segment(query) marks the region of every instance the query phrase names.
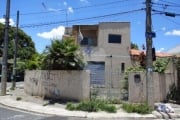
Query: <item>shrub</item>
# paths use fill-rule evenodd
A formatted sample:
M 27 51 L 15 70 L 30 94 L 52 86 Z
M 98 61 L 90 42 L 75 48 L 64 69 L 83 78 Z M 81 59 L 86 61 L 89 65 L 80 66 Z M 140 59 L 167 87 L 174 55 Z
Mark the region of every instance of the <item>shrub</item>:
M 153 63 L 154 69 L 154 71 L 160 73 L 164 73 L 169 62 L 169 58 L 159 58 L 159 60 L 158 58 L 154 64 Z
M 17 97 L 16 100 L 19 101 L 23 99 L 21 97 Z
M 83 101 L 76 105 L 72 104 L 73 103 L 68 103 L 66 107 L 66 109 L 71 110 L 78 110 L 90 112 L 96 112 L 100 110 L 105 111 L 110 113 L 114 113 L 118 110 L 117 109 L 115 106 L 111 105 L 109 105 L 106 101 L 98 100 L 92 100 L 90 101 Z
M 98 105 L 99 104 L 95 101 L 84 101 L 78 104 L 76 109 L 79 110 L 91 112 L 97 112 L 99 110 Z
M 102 106 L 100 106 L 101 110 L 111 113 L 116 113 L 117 112 L 117 108 L 113 105 L 105 105 L 105 104 Z
M 111 104 L 122 104 L 122 101 L 119 99 L 112 99 L 108 102 Z
M 134 104 L 128 103 L 123 103 L 122 107 L 126 112 L 131 113 L 135 112 L 136 113 L 143 114 L 147 114 L 152 112 L 152 110 L 148 105 L 147 103 L 138 103 Z
M 72 103 L 67 103 L 66 108 L 66 109 L 71 110 L 71 111 L 76 109 L 76 106 Z

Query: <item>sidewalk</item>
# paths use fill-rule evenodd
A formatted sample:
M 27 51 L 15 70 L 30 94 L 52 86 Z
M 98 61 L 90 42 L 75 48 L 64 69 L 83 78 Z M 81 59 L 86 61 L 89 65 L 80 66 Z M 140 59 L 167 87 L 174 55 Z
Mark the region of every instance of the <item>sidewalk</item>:
M 167 113 L 160 113 L 156 111 L 153 111 L 152 114 L 142 115 L 134 113 L 127 113 L 121 109 L 118 109 L 117 113 L 96 112 L 92 112 L 74 111 L 69 111 L 65 109 L 66 105 L 62 103 L 47 104 L 50 102 L 39 97 L 33 96 L 28 95 L 24 93 L 23 84 L 21 84 L 17 86 L 17 88 L 13 91 L 12 91 L 8 89 L 7 91 L 7 95 L 5 96 L 0 96 L 0 104 L 6 106 L 18 109 L 25 111 L 33 112 L 43 114 L 54 115 L 63 116 L 76 117 L 80 117 L 96 119 L 121 119 L 125 118 L 136 119 L 140 120 L 143 119 L 147 119 L 151 120 L 152 119 L 173 119 L 180 118 L 180 105 L 172 104 L 170 105 L 174 108 L 175 112 L 176 113 L 165 114 Z M 17 100 L 17 99 L 21 99 L 22 100 Z

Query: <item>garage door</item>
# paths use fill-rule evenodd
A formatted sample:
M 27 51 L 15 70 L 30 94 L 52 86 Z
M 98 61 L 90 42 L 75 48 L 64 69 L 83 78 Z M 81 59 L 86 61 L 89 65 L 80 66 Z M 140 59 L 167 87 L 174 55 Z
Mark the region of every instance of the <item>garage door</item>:
M 104 85 L 105 83 L 105 63 L 103 62 L 88 62 L 88 66 L 87 64 L 86 69 L 90 70 L 90 73 L 91 85 Z

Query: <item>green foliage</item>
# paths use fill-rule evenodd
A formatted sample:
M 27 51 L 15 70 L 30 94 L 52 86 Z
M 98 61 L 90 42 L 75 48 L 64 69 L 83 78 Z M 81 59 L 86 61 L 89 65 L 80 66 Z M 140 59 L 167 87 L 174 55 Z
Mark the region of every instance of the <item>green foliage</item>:
M 85 64 L 83 60 L 83 56 L 80 51 L 79 48 L 79 46 L 74 43 L 74 39 L 70 38 L 63 40 L 54 40 L 51 45 L 52 46 L 47 47 L 45 52 L 44 53 L 45 56 L 42 62 L 42 69 L 60 70 L 79 70 L 83 69 Z
M 134 43 L 131 43 L 131 49 L 134 49 L 139 50 L 138 45 Z
M 98 104 L 100 104 L 95 101 L 84 101 L 80 103 L 79 103 L 76 108 L 78 110 L 86 111 L 91 112 L 97 112 L 99 109 Z
M 41 69 L 40 68 L 43 57 L 43 55 L 39 54 L 35 54 L 30 58 L 32 59 L 27 60 L 26 63 L 26 67 L 25 68 L 29 70 Z
M 17 97 L 16 100 L 19 101 L 23 99 L 21 97 Z
M 169 58 L 159 58 L 155 61 L 157 62 L 154 62 L 153 67 L 154 65 L 154 72 L 163 73 L 164 73 L 166 69 L 169 62 Z
M 92 112 L 96 112 L 100 110 L 105 111 L 110 113 L 114 113 L 117 112 L 117 108 L 113 105 L 109 105 L 106 101 L 98 100 L 92 100 L 90 101 L 83 101 L 78 104 L 76 104 L 76 105 L 72 103 L 68 103 L 66 107 L 66 109 L 71 110 L 78 110 Z
M 152 112 L 152 110 L 148 105 L 147 103 L 135 103 L 137 104 L 133 103 L 135 104 L 131 103 L 124 103 L 123 102 L 122 107 L 126 112 L 131 113 L 135 113 L 133 112 L 141 114 L 147 114 Z
M 17 70 L 16 72 L 18 77 L 17 79 L 19 80 L 21 76 L 22 79 L 24 75 L 24 71 L 27 67 L 26 65 L 28 64 L 27 61 L 30 60 L 33 55 L 36 54 L 36 51 L 34 43 L 31 38 L 30 36 L 29 36 L 20 29 L 18 31 L 17 49 Z M 9 27 L 9 31 L 8 38 L 9 36 L 8 47 L 8 59 L 13 59 L 14 55 L 14 41 L 16 33 L 16 28 L 11 26 Z M 4 38 L 4 25 L 0 23 L 0 46 L 3 46 Z M 8 75 L 9 74 L 10 77 L 10 75 L 12 71 L 12 65 L 10 65 L 8 69 L 9 69 Z M 1 48 L 0 51 L 0 57 L 1 57 L 3 52 Z
M 121 104 L 123 102 L 119 99 L 115 99 L 117 98 L 109 100 L 109 103 L 112 104 Z
M 72 103 L 67 103 L 66 108 L 67 109 L 71 111 L 76 110 L 76 106 Z
M 36 53 L 36 51 L 34 43 L 31 38 L 30 36 L 29 36 L 20 29 L 18 31 L 17 49 L 17 57 L 21 60 L 25 60 L 30 59 L 32 55 Z M 8 59 L 12 59 L 14 54 L 14 42 L 16 30 L 16 28 L 11 26 L 9 28 L 9 37 L 8 52 Z M 4 25 L 2 24 L 0 24 L 0 46 L 4 45 L 3 44 L 4 36 Z M 3 51 L 1 50 L 0 50 L 1 53 Z

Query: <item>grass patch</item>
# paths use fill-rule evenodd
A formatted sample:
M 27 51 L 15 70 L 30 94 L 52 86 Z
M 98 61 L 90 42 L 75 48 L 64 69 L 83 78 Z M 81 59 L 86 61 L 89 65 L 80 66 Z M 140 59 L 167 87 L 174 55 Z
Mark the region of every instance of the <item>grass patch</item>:
M 67 103 L 66 108 L 67 109 L 71 111 L 76 110 L 76 105 L 72 103 Z
M 137 104 L 133 103 L 124 103 L 123 102 L 122 107 L 126 112 L 130 113 L 134 113 L 135 111 L 135 113 L 144 114 L 148 114 L 152 112 L 152 110 L 148 105 L 147 103 L 135 103 Z
M 78 110 L 90 112 L 96 112 L 102 110 L 100 111 L 105 111 L 110 113 L 114 113 L 117 112 L 117 108 L 113 105 L 108 104 L 106 101 L 98 100 L 92 100 L 90 101 L 83 101 L 78 104 L 69 103 L 66 105 L 66 109 L 71 110 Z
M 110 104 L 122 104 L 122 101 L 119 99 L 112 99 L 108 101 Z
M 19 101 L 23 99 L 21 97 L 17 97 L 16 100 Z

